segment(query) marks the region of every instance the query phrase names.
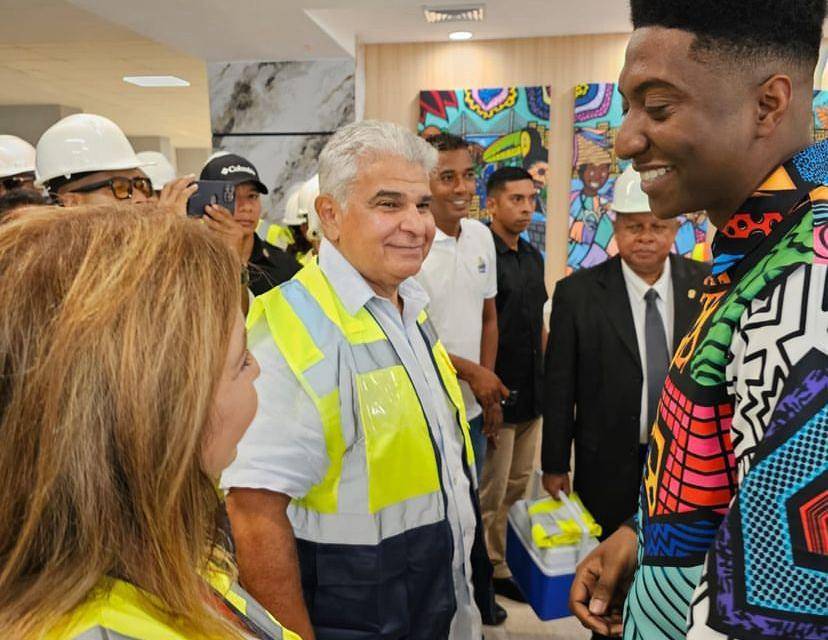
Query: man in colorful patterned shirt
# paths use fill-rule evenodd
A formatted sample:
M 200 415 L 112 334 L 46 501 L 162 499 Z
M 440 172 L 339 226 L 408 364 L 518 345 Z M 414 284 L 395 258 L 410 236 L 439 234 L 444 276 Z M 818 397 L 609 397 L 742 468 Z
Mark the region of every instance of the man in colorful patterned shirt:
M 580 565 L 571 593 L 571 607 L 584 624 L 599 633 L 618 635 L 622 632 L 621 605 L 626 594 L 622 634 L 628 639 L 828 639 L 828 286 L 828 143 L 810 146 L 812 85 L 826 11 L 825 0 L 631 0 L 634 31 L 619 82 L 627 114 L 616 141 L 618 156 L 631 158 L 657 217 L 668 218 L 685 211 L 706 210 L 718 230 L 713 246 L 714 267 L 702 297 L 703 310 L 675 354 L 652 431 L 637 520 L 638 541 L 631 527 L 622 527 Z

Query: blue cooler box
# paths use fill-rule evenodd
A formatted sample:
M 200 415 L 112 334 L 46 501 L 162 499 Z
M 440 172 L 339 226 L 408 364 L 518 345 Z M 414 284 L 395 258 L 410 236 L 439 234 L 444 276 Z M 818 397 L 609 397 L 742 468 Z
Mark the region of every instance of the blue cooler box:
M 568 607 L 568 598 L 577 563 L 597 545 L 597 541 L 591 538 L 583 540 L 581 544 L 547 549 L 539 549 L 532 543 L 531 524 L 527 509 L 527 501 L 521 499 L 509 510 L 507 530 L 506 559 L 514 579 L 537 615 L 542 621 L 565 617 L 572 615 Z

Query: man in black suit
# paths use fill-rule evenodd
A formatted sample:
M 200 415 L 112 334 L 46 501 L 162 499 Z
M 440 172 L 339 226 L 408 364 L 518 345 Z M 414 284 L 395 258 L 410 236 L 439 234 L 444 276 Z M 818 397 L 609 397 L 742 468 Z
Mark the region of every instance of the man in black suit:
M 617 213 L 614 226 L 619 255 L 595 267 L 579 271 L 560 281 L 554 291 L 546 356 L 542 455 L 543 485 L 551 495 L 570 491 L 569 471 L 571 444 L 575 443 L 575 489 L 607 536 L 635 512 L 649 431 L 672 354 L 698 311 L 698 298 L 708 266 L 670 253 L 678 227 L 677 220 L 659 220 L 650 213 L 647 197 L 640 191 L 640 176 L 630 167 L 616 182 L 613 210 Z

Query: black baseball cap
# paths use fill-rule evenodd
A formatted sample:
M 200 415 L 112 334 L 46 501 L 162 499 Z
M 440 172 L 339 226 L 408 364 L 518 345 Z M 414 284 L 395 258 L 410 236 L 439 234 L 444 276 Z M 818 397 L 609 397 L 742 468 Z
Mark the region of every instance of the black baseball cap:
M 261 194 L 268 194 L 268 189 L 261 181 L 254 165 L 244 158 L 235 154 L 223 154 L 210 159 L 202 169 L 199 180 L 225 181 L 237 184 L 248 182 L 252 182 Z

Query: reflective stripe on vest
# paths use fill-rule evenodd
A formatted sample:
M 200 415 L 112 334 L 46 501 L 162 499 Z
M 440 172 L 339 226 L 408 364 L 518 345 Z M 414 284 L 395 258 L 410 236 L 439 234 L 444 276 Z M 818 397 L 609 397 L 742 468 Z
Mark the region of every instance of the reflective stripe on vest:
M 141 640 L 133 636 L 127 636 L 103 627 L 95 627 L 84 632 L 77 636 L 75 636 L 73 640 Z
M 147 606 L 147 595 L 135 586 L 122 581 L 105 578 L 86 602 L 77 607 L 65 621 L 49 631 L 43 640 L 154 640 L 159 637 L 168 640 L 197 640 L 191 635 L 185 635 L 173 629 L 169 621 L 158 617 L 158 611 Z M 258 602 L 236 583 L 232 583 L 229 575 L 216 571 L 210 574 L 209 581 L 215 591 L 243 622 L 250 622 L 259 633 L 258 637 L 270 640 L 302 640 L 299 636 L 283 628 Z
M 249 327 L 265 315 L 273 339 L 299 383 L 317 408 L 323 428 L 329 464 L 325 477 L 301 500 L 291 503 L 290 516 L 298 537 L 323 543 L 373 544 L 416 527 L 439 522 L 445 518 L 438 460 L 426 417 L 408 372 L 379 324 L 364 306 L 354 315 L 349 314 L 315 261 L 301 270 L 292 281 L 257 298 L 249 317 Z M 431 351 L 441 382 L 453 406 L 464 441 L 467 463 L 471 467 L 474 461 L 461 393 L 454 369 L 424 311 L 417 320 Z M 346 449 L 346 443 L 356 443 Z
M 297 636 L 283 629 L 273 616 L 246 591 L 238 583 L 232 582 L 226 574 L 219 574 L 211 579 L 212 586 L 223 598 L 226 603 L 237 613 L 244 623 L 252 627 L 260 637 L 276 640 L 299 640 Z

